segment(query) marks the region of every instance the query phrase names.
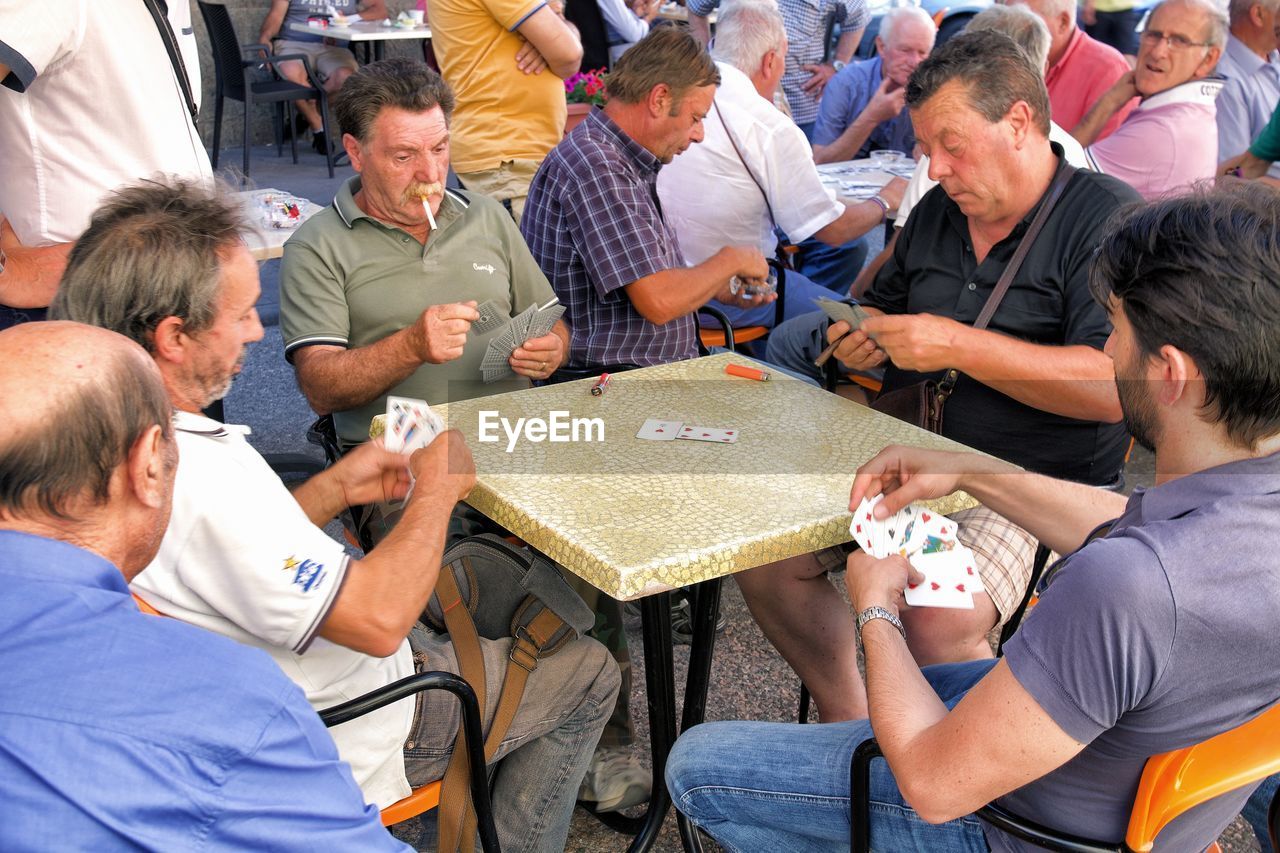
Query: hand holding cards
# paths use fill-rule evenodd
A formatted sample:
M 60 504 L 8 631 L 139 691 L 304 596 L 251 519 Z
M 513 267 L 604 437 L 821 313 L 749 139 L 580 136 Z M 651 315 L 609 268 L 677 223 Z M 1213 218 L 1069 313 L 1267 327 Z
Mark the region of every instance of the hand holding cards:
M 881 559 L 894 555 L 905 557 L 916 570 L 925 576 L 922 582 L 908 586 L 904 593 L 906 604 L 916 607 L 974 608 L 973 594 L 984 590 L 973 553 L 958 540 L 956 526 L 950 519 L 918 504 L 913 504 L 882 520 L 875 519 L 872 511 L 884 495 L 863 499 L 854 513 L 850 528 L 853 538 L 866 553 Z
M 383 446 L 389 451 L 408 455 L 429 445 L 446 427 L 443 421 L 423 400 L 391 396 L 387 400 L 386 423 Z
M 514 375 L 509 363 L 514 351 L 528 340 L 542 337 L 550 333 L 565 310 L 556 297 L 542 306 L 532 305 L 515 317 L 508 320 L 495 302 L 489 301 L 477 306 L 482 318 L 471 325 L 474 331 L 482 334 L 507 324 L 503 331 L 490 340 L 481 364 L 482 377 L 486 384 Z

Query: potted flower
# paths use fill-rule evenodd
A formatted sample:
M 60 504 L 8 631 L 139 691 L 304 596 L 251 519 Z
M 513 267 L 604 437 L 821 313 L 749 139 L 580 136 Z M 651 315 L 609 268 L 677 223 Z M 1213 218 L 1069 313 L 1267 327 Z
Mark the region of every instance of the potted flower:
M 603 106 L 607 98 L 604 79 L 605 69 L 598 69 L 576 73 L 564 81 L 568 111 L 565 130 L 566 135 L 583 120 L 594 106 Z

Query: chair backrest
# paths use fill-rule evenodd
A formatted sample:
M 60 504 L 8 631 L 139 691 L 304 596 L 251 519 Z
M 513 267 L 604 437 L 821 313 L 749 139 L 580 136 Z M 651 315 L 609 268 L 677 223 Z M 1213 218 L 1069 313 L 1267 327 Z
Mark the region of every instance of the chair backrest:
M 225 97 L 243 101 L 245 97 L 245 88 L 241 49 L 226 5 L 196 0 L 210 37 L 215 70 L 216 85 Z
M 1280 771 L 1280 703 L 1248 722 L 1193 746 L 1151 757 L 1145 766 L 1131 814 L 1125 844 L 1134 851 L 1151 851 L 1156 835 L 1172 820 L 1197 805 Z

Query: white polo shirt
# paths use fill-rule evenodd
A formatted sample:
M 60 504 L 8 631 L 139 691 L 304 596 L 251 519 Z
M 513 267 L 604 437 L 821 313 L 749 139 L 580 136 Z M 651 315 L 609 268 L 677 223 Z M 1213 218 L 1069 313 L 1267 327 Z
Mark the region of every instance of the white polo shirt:
M 208 177 L 212 174 L 206 151 L 192 120 L 156 25 L 142 2 L 117 3 L 100 0 L 48 0 L 0 4 L 0 60 L 11 72 L 0 84 L 0 208 L 24 245 L 34 246 L 73 240 L 83 232 L 103 197 L 118 187 L 159 173 Z M 181 46 L 192 40 L 178 33 Z
M 315 526 L 258 452 L 244 440 L 245 428 L 223 424 L 196 414 L 178 411 L 174 419 L 180 455 L 171 519 L 156 559 L 132 582 L 131 589 L 162 613 L 267 651 L 318 710 L 336 705 L 414 673 L 408 641 L 390 658 L 374 658 L 316 636 L 340 591 L 349 562 L 344 548 Z M 410 698 L 329 730 L 367 800 L 381 808 L 409 794 L 402 752 L 412 721 L 414 700 Z
M 734 66 L 717 62 L 721 77 L 711 113 L 703 120 L 705 140 L 691 146 L 658 172 L 657 186 L 664 216 L 675 232 L 687 264 L 700 264 L 725 246 L 757 245 L 766 257 L 774 257 L 777 243 L 772 226 L 779 226 L 794 243 L 802 241 L 841 216 L 845 208 L 821 183 L 807 139 L 794 123 L 758 93 L 748 77 Z M 733 135 L 733 143 L 725 133 L 726 125 Z M 743 159 L 734 150 L 735 141 Z M 776 222 L 769 218 L 770 207 Z
M 909 182 L 897 211 L 894 222 L 895 228 L 903 228 L 911 211 L 929 190 L 937 186 L 937 182 L 928 177 L 930 159 L 927 155 L 921 155 L 917 163 L 916 170 Z M 1066 161 L 1077 168 L 1092 169 L 1079 142 L 1065 130 L 1051 120 L 1050 124 L 1049 141 L 1059 144 L 1063 149 Z

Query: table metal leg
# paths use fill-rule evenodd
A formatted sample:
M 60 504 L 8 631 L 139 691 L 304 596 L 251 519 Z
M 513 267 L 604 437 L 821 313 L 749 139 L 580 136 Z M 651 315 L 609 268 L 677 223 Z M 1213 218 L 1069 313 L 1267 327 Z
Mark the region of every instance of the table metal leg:
M 651 796 L 642 827 L 629 848 L 630 853 L 641 853 L 653 847 L 671 802 L 664 782 L 665 763 L 676 736 L 674 672 L 670 612 L 671 604 L 670 593 L 665 592 L 646 597 L 641 602 L 648 710 L 649 715 L 653 781 Z
M 692 587 L 692 634 L 690 654 L 680 732 L 685 731 L 704 720 L 715 639 L 715 625 L 719 612 L 722 580 L 717 578 Z M 702 853 L 702 845 L 697 830 L 684 814 L 677 811 L 677 820 L 684 849 L 689 853 Z

